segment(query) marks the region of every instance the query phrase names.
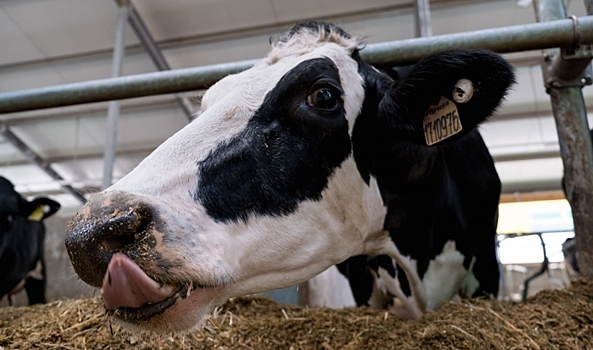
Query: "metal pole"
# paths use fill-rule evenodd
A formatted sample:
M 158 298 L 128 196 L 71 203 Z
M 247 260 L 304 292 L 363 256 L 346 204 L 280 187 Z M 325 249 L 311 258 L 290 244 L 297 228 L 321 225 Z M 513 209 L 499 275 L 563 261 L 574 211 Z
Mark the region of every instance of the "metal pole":
M 171 69 L 161 51 L 156 44 L 150 33 L 136 10 L 131 3 L 128 2 L 129 6 L 128 22 L 141 42 L 148 54 L 159 71 L 163 71 Z M 196 109 L 187 96 L 180 93 L 176 97 L 181 107 L 188 118 L 191 121 L 196 113 Z
M 249 60 L 237 62 L 159 72 L 99 80 L 34 89 L 0 93 L 0 113 L 6 113 L 87 103 L 196 90 L 206 88 L 227 75 L 236 73 L 252 67 L 258 60 Z M 419 38 L 368 45 L 360 54 L 370 64 L 408 65 L 430 54 L 453 48 L 482 48 L 501 53 L 551 48 L 571 45 L 574 41 L 574 22 L 568 18 L 555 21 L 453 34 Z M 579 29 L 577 44 L 593 44 L 593 16 L 578 17 Z
M 104 189 L 110 186 L 112 182 L 112 178 L 117 138 L 117 128 L 120 111 L 120 104 L 119 100 L 114 100 L 109 102 L 107 120 L 106 145 L 105 143 L 104 160 L 103 187 Z M 116 31 L 114 46 L 112 70 L 112 77 L 119 77 L 122 71 L 122 67 L 125 50 L 124 42 L 126 22 L 128 18 L 129 8 L 126 6 L 120 6 L 118 12 L 118 23 Z
M 429 0 L 416 0 L 414 3 L 415 25 L 415 37 L 425 37 L 432 36 L 431 19 L 430 13 Z
M 54 180 L 58 181 L 63 189 L 67 192 L 71 194 L 77 199 L 83 203 L 87 203 L 85 197 L 69 185 L 64 183 L 64 178 L 57 173 L 46 160 L 45 160 L 33 151 L 12 132 L 7 126 L 0 122 L 0 134 L 27 157 L 30 161 L 39 167 Z
M 588 15 L 593 15 L 593 0 L 585 0 L 585 6 Z
M 240 72 L 253 66 L 259 60 L 254 60 L 213 65 L 167 71 L 125 76 L 117 78 L 112 78 L 60 85 L 42 88 L 0 93 L 0 113 L 7 113 L 96 102 L 139 97 L 204 89 L 210 86 L 227 75 Z
M 577 245 L 577 258 L 582 275 L 593 277 L 593 215 L 590 210 L 593 206 L 593 151 L 587 118 L 587 113 L 582 93 L 581 86 L 563 86 L 562 77 L 552 75 L 546 82 L 547 90 L 551 97 L 552 107 L 556 123 L 559 140 L 561 155 L 564 167 L 566 195 L 572 209 Z M 534 0 L 534 6 L 538 22 L 551 21 L 566 17 L 566 10 L 562 0 Z M 550 72 L 568 71 L 571 65 L 566 62 L 559 64 L 560 49 L 545 50 L 543 64 L 544 76 Z M 583 71 L 581 63 L 574 66 Z M 564 45 L 569 48 L 572 44 Z

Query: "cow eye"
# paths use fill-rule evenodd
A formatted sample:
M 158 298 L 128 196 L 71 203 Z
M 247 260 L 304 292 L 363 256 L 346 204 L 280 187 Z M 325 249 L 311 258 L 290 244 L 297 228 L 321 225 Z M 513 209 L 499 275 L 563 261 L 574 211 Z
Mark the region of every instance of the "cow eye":
M 307 96 L 307 102 L 309 106 L 322 109 L 332 109 L 337 106 L 339 96 L 338 92 L 332 89 L 328 88 L 319 88 L 312 93 Z

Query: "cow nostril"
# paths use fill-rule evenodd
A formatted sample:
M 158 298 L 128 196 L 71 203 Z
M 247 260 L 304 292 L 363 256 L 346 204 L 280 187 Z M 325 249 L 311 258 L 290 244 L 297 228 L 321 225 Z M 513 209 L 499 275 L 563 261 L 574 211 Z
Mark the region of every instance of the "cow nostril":
M 127 246 L 135 244 L 141 238 L 142 234 L 147 230 L 150 223 L 150 215 L 142 210 L 137 211 L 126 215 L 124 215 L 114 218 L 108 221 L 101 231 L 105 233 L 100 244 L 103 249 L 109 251 L 117 251 Z
M 134 236 L 111 236 L 113 237 L 109 237 L 101 242 L 101 246 L 107 250 L 117 250 L 127 245 L 133 244 L 134 242 Z

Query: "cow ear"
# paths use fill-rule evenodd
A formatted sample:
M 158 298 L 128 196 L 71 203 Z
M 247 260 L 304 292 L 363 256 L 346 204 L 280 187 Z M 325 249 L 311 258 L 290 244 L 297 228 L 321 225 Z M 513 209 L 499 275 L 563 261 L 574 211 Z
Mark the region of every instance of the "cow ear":
M 390 127 L 399 137 L 430 145 L 444 140 L 451 141 L 470 131 L 490 116 L 504 99 L 510 86 L 516 82 L 514 68 L 498 54 L 483 50 L 451 50 L 432 55 L 415 64 L 400 80 L 393 83 L 381 100 L 379 107 L 379 118 L 387 122 Z

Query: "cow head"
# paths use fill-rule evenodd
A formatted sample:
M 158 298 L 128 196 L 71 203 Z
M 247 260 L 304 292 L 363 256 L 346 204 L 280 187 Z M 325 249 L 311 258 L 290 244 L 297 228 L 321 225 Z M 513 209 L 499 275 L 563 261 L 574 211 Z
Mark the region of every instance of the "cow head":
M 380 148 L 398 141 L 425 143 L 423 118 L 430 105 L 444 96 L 450 99 L 456 82 L 462 78 L 470 80 L 476 88 L 471 101 L 457 106 L 464 130 L 452 138 L 459 137 L 485 119 L 498 106 L 513 78 L 511 67 L 498 56 L 484 51 L 457 51 L 440 54 L 417 64 L 403 80 L 397 82 L 362 61 L 358 53 L 361 43 L 336 26 L 312 21 L 298 24 L 274 44 L 269 54 L 251 69 L 225 78 L 210 88 L 203 97 L 201 116 L 165 142 L 120 181 L 103 192 L 94 194 L 70 223 L 66 238 L 66 244 L 74 269 L 83 281 L 102 290 L 105 307 L 118 318 L 145 328 L 168 330 L 181 330 L 195 327 L 209 309 L 231 297 L 286 287 L 306 280 L 353 255 L 376 253 L 388 236 L 383 227 L 387 211 L 374 176 L 374 155 L 386 151 Z

